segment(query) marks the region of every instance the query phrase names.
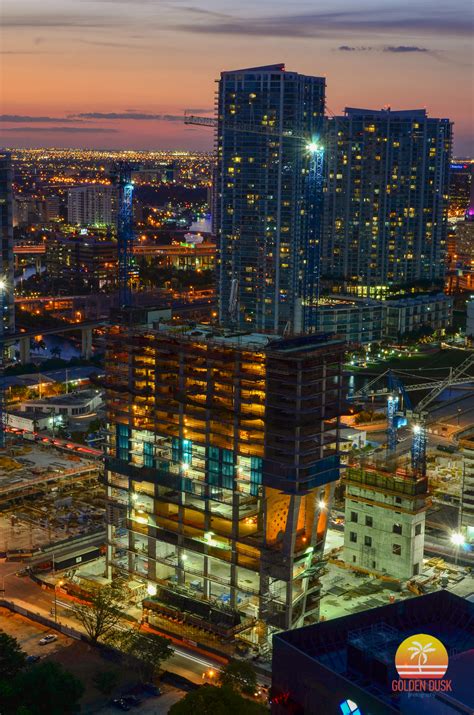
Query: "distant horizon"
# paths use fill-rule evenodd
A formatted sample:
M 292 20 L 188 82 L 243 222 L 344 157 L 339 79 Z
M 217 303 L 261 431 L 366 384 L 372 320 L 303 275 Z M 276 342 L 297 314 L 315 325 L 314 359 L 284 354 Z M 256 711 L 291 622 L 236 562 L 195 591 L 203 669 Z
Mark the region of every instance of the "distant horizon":
M 426 108 L 430 117 L 449 118 L 454 124 L 454 153 L 458 156 L 474 155 L 474 103 L 467 88 L 472 87 L 474 71 L 471 39 L 474 15 L 471 0 L 453 0 L 448 6 L 435 0 L 415 0 L 409 5 L 390 0 L 320 0 L 316 7 L 307 0 L 262 0 L 257 4 L 251 0 L 193 0 L 192 4 L 176 0 L 92 0 L 80 3 L 75 0 L 43 0 L 39 9 L 38 0 L 2 0 L 1 95 L 0 144 L 21 148 L 50 147 L 72 141 L 75 148 L 157 150 L 212 150 L 213 134 L 204 128 L 183 125 L 184 109 L 205 115 L 214 114 L 215 81 L 223 70 L 280 63 L 303 74 L 326 77 L 328 113 L 341 114 L 345 107 Z
M 0 152 L 42 151 L 40 150 L 56 151 L 93 152 L 100 153 L 119 153 L 123 152 L 134 153 L 164 153 L 168 154 L 172 153 L 193 154 L 214 154 L 213 150 L 184 149 L 180 148 L 161 149 L 157 148 L 153 149 L 123 148 L 80 147 L 66 146 L 62 147 L 58 146 L 42 146 L 41 145 L 28 147 L 8 146 L 0 147 Z M 462 162 L 474 163 L 474 156 L 458 156 L 453 154 L 451 158 L 451 163 Z

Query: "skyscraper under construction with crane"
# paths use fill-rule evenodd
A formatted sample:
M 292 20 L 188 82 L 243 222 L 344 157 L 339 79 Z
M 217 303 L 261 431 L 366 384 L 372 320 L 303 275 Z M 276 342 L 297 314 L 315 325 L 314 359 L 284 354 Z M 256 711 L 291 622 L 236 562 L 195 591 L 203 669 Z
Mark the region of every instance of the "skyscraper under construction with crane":
M 148 588 L 151 617 L 171 615 L 226 637 L 238 629 L 251 644 L 259 645 L 268 631 L 311 623 L 318 617 L 321 562 L 333 484 L 339 477 L 338 429 L 343 393 L 342 376 L 343 342 L 316 335 L 286 339 L 257 333 L 231 333 L 224 328 L 155 325 L 141 328 L 117 327 L 110 337 L 107 359 L 108 418 L 111 432 L 106 476 L 109 502 L 108 561 L 111 574 L 125 572 Z

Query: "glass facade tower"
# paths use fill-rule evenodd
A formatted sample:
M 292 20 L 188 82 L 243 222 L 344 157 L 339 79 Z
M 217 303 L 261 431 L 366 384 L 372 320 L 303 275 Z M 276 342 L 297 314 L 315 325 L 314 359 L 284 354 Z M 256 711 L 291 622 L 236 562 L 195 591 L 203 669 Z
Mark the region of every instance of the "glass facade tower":
M 320 237 L 314 227 L 314 196 L 309 188 L 311 154 L 308 143 L 318 141 L 321 135 L 325 100 L 325 79 L 285 71 L 284 64 L 222 72 L 218 92 L 218 155 L 215 188 L 215 228 L 217 232 L 220 258 L 218 282 L 219 304 L 219 318 L 222 325 L 280 334 L 284 331 L 299 332 L 310 327 L 303 307 L 314 302 L 317 290 L 317 265 L 310 255 Z
M 327 184 L 324 200 L 324 223 L 322 245 L 322 275 L 348 288 L 373 297 L 382 297 L 391 285 L 441 280 L 444 276 L 452 128 L 449 119 L 428 118 L 425 109 L 403 111 L 356 109 L 345 109 L 345 116 L 328 119 L 326 143 Z

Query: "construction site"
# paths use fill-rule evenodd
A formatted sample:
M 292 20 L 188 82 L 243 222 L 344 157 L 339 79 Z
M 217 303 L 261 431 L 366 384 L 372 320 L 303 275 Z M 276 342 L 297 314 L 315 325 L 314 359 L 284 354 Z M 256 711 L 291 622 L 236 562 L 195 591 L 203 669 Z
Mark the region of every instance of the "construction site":
M 470 498 L 470 465 L 472 461 L 472 403 L 471 394 L 473 355 L 469 354 L 456 369 L 451 368 L 444 378 L 420 380 L 419 376 L 388 372 L 367 383 L 354 397 L 365 405 L 370 399 L 373 409 L 378 409 L 387 416 L 379 429 L 379 446 L 372 431 L 371 447 L 349 454 L 343 477 L 344 499 L 340 504 L 344 511 L 341 522 L 340 542 L 329 555 L 329 562 L 346 572 L 345 583 L 338 583 L 340 575 L 325 583 L 325 617 L 332 617 L 340 605 L 340 597 L 347 601 L 347 610 L 357 610 L 382 604 L 388 598 L 401 598 L 461 584 L 466 596 L 474 592 L 471 570 L 474 563 Z M 337 603 L 329 598 L 331 594 L 338 597 Z
M 18 550 L 28 552 L 33 551 L 41 545 L 52 543 L 65 538 L 73 538 L 104 528 L 105 503 L 103 486 L 98 479 L 101 468 L 100 462 L 59 450 L 53 446 L 32 443 L 18 438 L 13 444 L 9 439 L 7 453 L 0 456 L 0 550 L 11 556 Z

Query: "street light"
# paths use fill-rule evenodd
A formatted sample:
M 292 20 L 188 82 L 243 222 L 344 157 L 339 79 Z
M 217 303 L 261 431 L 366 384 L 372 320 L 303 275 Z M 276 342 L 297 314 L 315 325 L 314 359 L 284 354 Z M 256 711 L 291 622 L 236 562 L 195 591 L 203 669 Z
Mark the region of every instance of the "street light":
M 456 532 L 451 535 L 450 539 L 453 544 L 458 547 L 464 544 L 465 543 L 464 536 L 460 533 Z
M 57 589 L 62 587 L 64 581 L 60 580 L 56 585 L 55 583 L 54 592 L 54 615 L 55 623 L 57 623 Z
M 458 562 L 459 551 L 462 546 L 464 546 L 465 542 L 464 535 L 459 532 L 454 532 L 450 538 L 451 543 L 455 546 L 455 566 Z

